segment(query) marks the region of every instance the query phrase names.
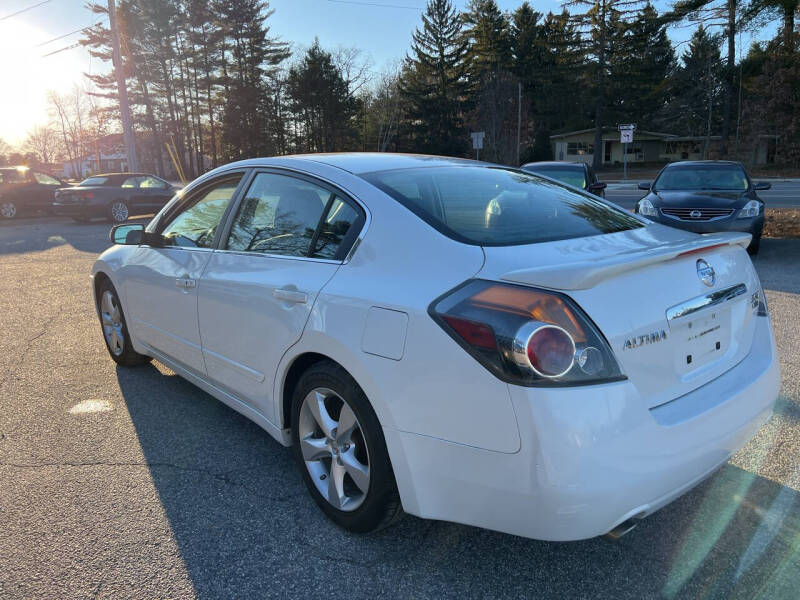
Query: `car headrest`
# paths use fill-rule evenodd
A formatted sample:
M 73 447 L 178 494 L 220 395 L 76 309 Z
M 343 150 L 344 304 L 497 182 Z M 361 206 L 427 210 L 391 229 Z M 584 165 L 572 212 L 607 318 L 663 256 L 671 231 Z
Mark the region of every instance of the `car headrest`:
M 310 190 L 293 188 L 282 192 L 276 207 L 275 218 L 276 224 L 280 221 L 282 227 L 290 226 L 294 229 L 316 228 L 323 209 L 323 205 L 319 195 Z

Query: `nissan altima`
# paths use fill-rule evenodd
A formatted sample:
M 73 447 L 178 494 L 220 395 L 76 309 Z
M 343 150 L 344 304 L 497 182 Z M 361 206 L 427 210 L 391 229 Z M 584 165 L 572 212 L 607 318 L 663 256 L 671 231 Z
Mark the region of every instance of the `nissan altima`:
M 351 531 L 364 532 L 387 526 L 404 513 L 457 522 L 539 539 L 574 540 L 605 534 L 618 535 L 711 475 L 770 418 L 779 387 L 778 358 L 763 291 L 747 252 L 748 232 L 702 236 L 653 223 L 568 186 L 515 169 L 456 159 L 392 154 L 334 154 L 247 160 L 221 167 L 199 178 L 172 199 L 147 226 L 123 223 L 111 230 L 113 245 L 98 258 L 92 270 L 94 300 L 110 358 L 124 366 L 140 365 L 154 358 L 253 421 L 292 451 L 311 497 L 334 522 Z
M 659 174 L 654 182 L 639 182 L 639 188 L 649 193 L 637 203 L 636 211 L 650 219 L 664 224 L 699 233 L 727 231 L 748 231 L 752 236 L 748 249 L 752 255 L 758 253 L 764 222 L 764 203 L 757 195 L 757 190 L 768 190 L 772 185 L 768 182 L 752 182 L 741 163 L 730 161 L 683 161 L 667 165 Z

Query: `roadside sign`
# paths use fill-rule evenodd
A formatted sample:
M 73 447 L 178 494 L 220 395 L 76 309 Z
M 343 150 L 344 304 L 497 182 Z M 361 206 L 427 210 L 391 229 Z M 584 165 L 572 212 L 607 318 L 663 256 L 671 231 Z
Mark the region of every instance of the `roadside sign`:
M 620 133 L 620 141 L 623 145 L 623 179 L 627 180 L 627 144 L 632 143 L 633 139 L 633 133 L 636 128 L 636 123 L 631 124 L 619 124 L 618 129 Z
M 479 157 L 479 152 L 483 147 L 483 143 L 485 132 L 481 131 L 482 132 L 471 132 L 472 144 L 476 152 L 476 161 Z

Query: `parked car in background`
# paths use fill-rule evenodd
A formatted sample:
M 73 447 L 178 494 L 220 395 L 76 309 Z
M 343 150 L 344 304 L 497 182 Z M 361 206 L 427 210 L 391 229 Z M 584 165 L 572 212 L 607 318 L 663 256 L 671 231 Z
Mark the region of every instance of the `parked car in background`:
M 608 185 L 604 182 L 600 182 L 591 166 L 582 162 L 577 163 L 545 161 L 524 164 L 521 168 L 528 172 L 545 176 L 589 192 L 600 197 L 605 197 L 605 189 Z
M 752 239 L 747 250 L 752 254 L 758 253 L 764 222 L 764 201 L 757 196 L 756 191 L 770 189 L 771 184 L 767 182 L 753 183 L 741 163 L 730 161 L 684 161 L 670 164 L 664 167 L 653 182 L 639 182 L 639 188 L 649 193 L 637 203 L 636 212 L 656 222 L 698 233 L 709 233 L 725 231 L 739 231 L 751 233 Z
M 51 211 L 55 192 L 59 188 L 65 185 L 63 181 L 41 171 L 24 166 L 0 167 L 0 218 L 11 219 L 22 215 Z
M 62 188 L 56 191 L 55 197 L 51 202 L 53 211 L 57 214 L 71 217 L 77 221 L 84 221 L 94 218 L 104 218 L 110 221 L 120 223 L 126 221 L 131 215 L 157 212 L 170 200 L 177 190 L 171 184 L 156 176 L 143 173 L 111 173 L 92 176 L 81 182 L 78 186 Z
M 770 418 L 780 385 L 779 361 L 762 288 L 745 248 L 749 235 L 729 233 L 706 237 L 657 224 L 575 189 L 522 171 L 458 159 L 382 153 L 318 155 L 247 160 L 215 169 L 190 184 L 148 224 L 117 224 L 109 234 L 114 245 L 99 256 L 92 269 L 95 305 L 108 353 L 120 366 L 142 365 L 153 357 L 258 424 L 293 452 L 309 493 L 333 522 L 361 533 L 387 526 L 404 512 L 542 539 L 567 540 L 627 532 L 639 520 L 686 492 L 723 465 Z

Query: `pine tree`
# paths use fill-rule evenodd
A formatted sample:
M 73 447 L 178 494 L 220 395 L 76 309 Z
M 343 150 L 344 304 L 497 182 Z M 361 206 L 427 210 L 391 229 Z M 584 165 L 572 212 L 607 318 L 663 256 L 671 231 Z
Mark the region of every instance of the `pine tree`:
M 601 168 L 602 160 L 602 128 L 608 116 L 608 108 L 613 99 L 609 89 L 609 59 L 615 41 L 614 28 L 645 3 L 639 0 L 568 0 L 565 5 L 582 11 L 571 15 L 572 20 L 580 29 L 587 58 L 591 64 L 594 101 L 594 125 L 595 131 L 594 142 L 593 165 L 595 169 Z
M 298 137 L 298 150 L 306 152 L 329 152 L 346 150 L 353 147 L 356 137 L 355 120 L 359 112 L 359 105 L 351 93 L 341 71 L 334 63 L 332 55 L 321 48 L 319 42 L 316 38 L 314 44 L 310 47 L 301 61 L 290 69 L 287 81 L 287 91 L 293 116 L 299 128 Z
M 422 16 L 422 26 L 416 30 L 412 37 L 411 52 L 406 58 L 400 83 L 401 93 L 408 103 L 408 117 L 415 147 L 419 152 L 458 156 L 466 154 L 468 137 L 464 125 L 464 114 L 467 107 L 469 84 L 467 77 L 468 40 L 463 36 L 461 19 L 450 0 L 429 0 L 425 12 Z
M 695 30 L 681 59 L 682 65 L 676 70 L 671 82 L 671 94 L 673 98 L 666 108 L 666 120 L 670 127 L 679 133 L 695 135 L 702 131 L 708 137 L 718 133 L 721 127 L 723 100 L 722 62 L 719 46 L 719 39 L 709 34 L 707 29 L 701 25 Z M 705 145 L 707 150 L 708 140 Z
M 495 0 L 470 0 L 467 12 L 462 15 L 465 26 L 465 34 L 470 43 L 468 72 L 475 100 L 475 108 L 471 119 L 475 129 L 485 131 L 485 158 L 494 162 L 509 163 L 516 161 L 517 81 L 510 71 L 512 42 L 508 17 L 500 11 Z

